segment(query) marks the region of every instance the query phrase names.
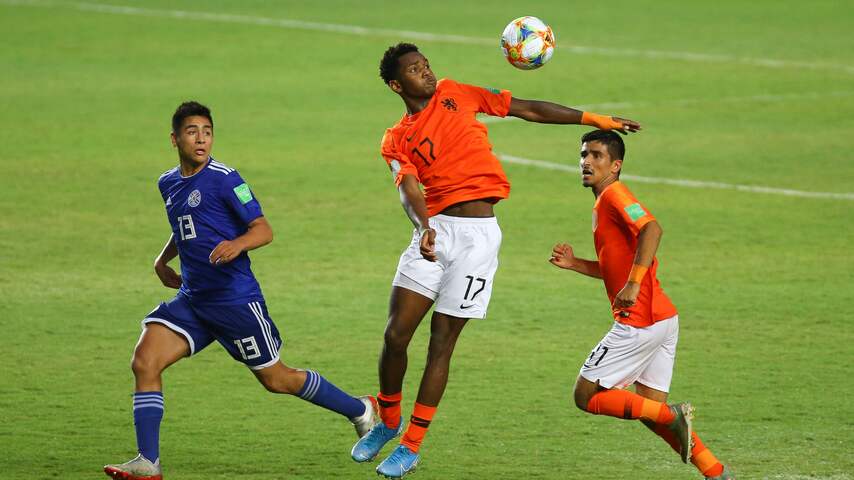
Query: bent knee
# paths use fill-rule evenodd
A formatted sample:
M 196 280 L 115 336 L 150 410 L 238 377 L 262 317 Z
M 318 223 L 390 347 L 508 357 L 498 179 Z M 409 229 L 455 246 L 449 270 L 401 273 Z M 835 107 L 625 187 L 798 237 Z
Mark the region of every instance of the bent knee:
M 588 407 L 590 399 L 589 397 L 577 391 L 574 394 L 574 402 L 576 407 L 584 412 L 588 412 Z
M 159 375 L 166 367 L 165 362 L 158 360 L 156 356 L 143 352 L 135 351 L 131 361 L 131 368 L 135 376 L 144 376 Z
M 582 411 L 589 412 L 589 405 L 592 398 L 597 392 L 595 389 L 592 389 L 587 385 L 582 382 L 578 382 L 575 386 L 573 393 L 574 402 L 576 407 Z
M 390 327 L 386 329 L 384 336 L 384 341 L 386 348 L 396 351 L 405 351 L 407 348 L 412 336 L 411 334 L 397 330 Z

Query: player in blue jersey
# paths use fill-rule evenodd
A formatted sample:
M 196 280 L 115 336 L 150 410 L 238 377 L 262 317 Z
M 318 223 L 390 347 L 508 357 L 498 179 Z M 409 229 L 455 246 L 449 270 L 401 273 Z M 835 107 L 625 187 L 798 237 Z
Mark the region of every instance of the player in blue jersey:
M 172 119 L 172 142 L 178 151 L 179 165 L 163 174 L 158 183 L 172 233 L 154 264 L 155 272 L 166 287 L 178 289 L 177 296 L 153 309 L 143 321 L 143 330 L 133 354 L 132 369 L 135 377 L 134 420 L 139 455 L 127 463 L 104 466 L 105 473 L 115 479 L 132 480 L 160 480 L 159 429 L 164 409 L 161 374 L 165 369 L 179 360 L 200 351 L 216 339 L 235 359 L 249 367 L 264 387 L 271 392 L 294 395 L 347 417 L 355 426 L 360 438 L 375 424 L 376 400 L 372 397 L 355 398 L 343 392 L 314 371 L 290 368 L 280 361 L 279 352 L 282 343 L 277 329 L 269 316 L 260 287 L 251 270 L 247 252 L 272 242 L 273 234 L 257 199 L 237 171 L 210 158 L 214 130 L 210 110 L 197 102 L 185 102 L 178 107 Z M 167 264 L 176 256 L 180 258 L 180 275 Z

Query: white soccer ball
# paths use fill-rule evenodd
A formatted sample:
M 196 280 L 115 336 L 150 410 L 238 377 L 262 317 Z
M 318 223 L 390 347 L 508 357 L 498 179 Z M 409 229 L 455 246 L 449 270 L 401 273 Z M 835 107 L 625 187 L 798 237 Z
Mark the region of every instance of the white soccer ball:
M 505 58 L 515 67 L 526 70 L 535 69 L 541 67 L 552 57 L 555 46 L 555 38 L 551 28 L 540 19 L 530 16 L 525 16 L 516 19 L 509 23 L 502 33 L 500 44 Z

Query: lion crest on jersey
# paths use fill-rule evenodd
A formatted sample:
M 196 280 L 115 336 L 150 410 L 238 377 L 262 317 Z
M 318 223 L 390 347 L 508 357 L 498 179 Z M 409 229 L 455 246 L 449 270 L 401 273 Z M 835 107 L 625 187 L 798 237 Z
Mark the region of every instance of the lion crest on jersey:
M 195 207 L 199 205 L 201 201 L 201 197 L 202 197 L 200 192 L 197 188 L 196 190 L 194 190 L 189 194 L 187 202 L 190 207 Z

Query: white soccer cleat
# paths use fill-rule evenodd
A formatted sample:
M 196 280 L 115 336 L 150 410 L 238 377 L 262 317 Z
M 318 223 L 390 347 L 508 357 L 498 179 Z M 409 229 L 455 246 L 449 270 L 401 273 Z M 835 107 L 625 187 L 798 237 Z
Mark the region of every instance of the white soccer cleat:
M 146 458 L 141 453 L 137 457 L 123 464 L 113 464 L 104 466 L 104 471 L 107 475 L 116 480 L 162 480 L 161 468 L 159 459 L 153 463 Z
M 371 430 L 378 421 L 378 407 L 376 399 L 372 396 L 364 396 L 358 398 L 366 407 L 365 413 L 358 417 L 352 418 L 351 421 L 355 428 L 358 438 L 361 438 Z

